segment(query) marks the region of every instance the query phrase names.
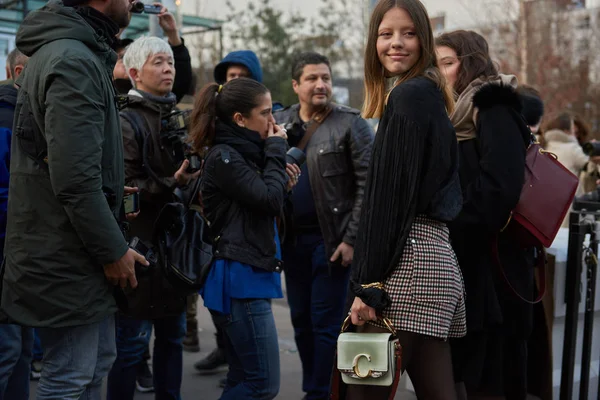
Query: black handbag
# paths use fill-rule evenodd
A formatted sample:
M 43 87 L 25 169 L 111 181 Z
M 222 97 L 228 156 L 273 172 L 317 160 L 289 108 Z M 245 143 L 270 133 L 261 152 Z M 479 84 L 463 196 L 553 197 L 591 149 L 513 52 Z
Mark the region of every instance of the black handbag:
M 158 264 L 149 260 L 151 266 L 146 266 L 136 263 L 135 269 L 138 286 L 134 289 L 128 286 L 124 290 L 118 286 L 114 288 L 114 296 L 120 311 L 124 315 L 132 318 L 144 320 L 152 320 L 181 315 L 185 311 L 186 301 L 186 297 L 179 289 L 174 287 L 169 280 L 167 280 L 162 269 Z
M 157 247 L 158 256 L 166 277 L 173 286 L 179 289 L 182 293 L 187 295 L 197 293 L 203 286 L 211 267 L 213 259 L 213 242 L 210 236 L 209 222 L 203 216 L 201 206 L 193 203 L 198 197 L 201 181 L 201 177 L 195 183 L 189 199 L 185 202 L 174 202 L 166 204 L 161 211 L 155 223 L 154 230 L 155 243 Z

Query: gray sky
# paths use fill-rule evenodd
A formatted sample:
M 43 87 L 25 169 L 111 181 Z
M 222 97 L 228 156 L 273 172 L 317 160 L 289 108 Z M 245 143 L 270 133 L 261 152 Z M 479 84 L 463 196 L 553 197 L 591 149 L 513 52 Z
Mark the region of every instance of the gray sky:
M 470 19 L 463 6 L 461 4 L 468 4 L 477 0 L 423 0 L 424 4 L 431 15 L 435 15 L 441 12 L 446 11 L 449 20 L 458 22 L 463 21 L 469 21 Z M 226 0 L 181 0 L 185 12 L 194 12 L 198 4 L 201 15 L 207 17 L 222 18 L 228 13 L 224 5 Z M 297 10 L 308 16 L 315 13 L 321 0 L 272 0 L 272 5 L 286 9 L 292 9 Z M 243 5 L 249 2 L 246 0 L 232 0 L 233 5 Z
M 518 0 L 422 0 L 431 16 L 446 12 L 446 25 L 447 29 L 465 28 L 490 22 L 496 22 L 507 17 L 508 11 L 516 13 Z M 201 15 L 206 17 L 223 18 L 227 13 L 224 0 L 181 0 L 185 12 L 193 12 L 199 5 Z M 299 11 L 308 16 L 315 13 L 321 0 L 271 0 L 273 5 L 286 9 L 292 8 Z M 587 0 L 588 8 L 595 7 L 600 7 L 600 0 Z M 230 0 L 235 5 L 247 4 L 248 0 Z
M 474 25 L 476 20 L 486 13 L 480 7 L 481 2 L 502 3 L 513 0 L 424 0 L 423 1 L 431 16 L 437 15 L 443 12 L 447 14 L 447 26 L 450 28 L 461 26 L 466 27 Z M 185 12 L 193 13 L 198 7 L 201 15 L 206 17 L 223 18 L 227 13 L 224 0 L 181 0 Z M 316 13 L 321 0 L 272 0 L 272 4 L 283 9 L 294 9 L 308 16 L 312 15 Z M 234 5 L 243 5 L 248 3 L 248 0 L 231 0 Z

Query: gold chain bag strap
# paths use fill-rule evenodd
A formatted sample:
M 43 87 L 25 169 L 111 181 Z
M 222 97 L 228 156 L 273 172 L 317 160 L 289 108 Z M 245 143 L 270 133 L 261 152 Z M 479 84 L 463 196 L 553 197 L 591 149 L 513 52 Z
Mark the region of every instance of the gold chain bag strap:
M 333 375 L 330 399 L 339 400 L 340 386 L 340 378 L 347 385 L 358 385 L 391 386 L 390 400 L 394 398 L 400 379 L 402 363 L 401 359 L 402 349 L 395 329 L 389 319 L 381 318 L 390 333 L 362 333 L 346 332 L 351 324 L 349 315 L 342 325 L 341 333 L 338 338 L 336 359 L 335 364 L 337 368 Z

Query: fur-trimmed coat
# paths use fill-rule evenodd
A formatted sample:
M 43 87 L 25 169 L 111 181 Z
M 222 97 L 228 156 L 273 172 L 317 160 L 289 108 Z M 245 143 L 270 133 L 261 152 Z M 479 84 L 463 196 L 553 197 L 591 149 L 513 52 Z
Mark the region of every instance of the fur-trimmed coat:
M 469 342 L 469 337 L 475 338 L 492 333 L 525 339 L 529 336 L 532 328 L 532 307 L 515 296 L 504 281 L 492 254 L 492 242 L 498 238 L 500 258 L 505 272 L 514 288 L 524 297 L 532 299 L 534 291 L 533 271 L 534 259 L 534 249 L 522 249 L 509 234 L 500 232 L 519 199 L 524 179 L 526 148 L 530 140 L 530 132 L 521 114 L 521 107 L 517 93 L 510 87 L 489 84 L 482 87 L 472 100 L 478 112 L 476 139 L 463 141 L 459 143 L 460 160 L 459 172 L 463 194 L 463 209 L 457 219 L 450 225 L 452 243 L 465 280 L 468 334 L 465 343 Z M 481 359 L 494 364 L 493 360 L 484 359 L 489 355 L 477 353 L 486 349 L 476 348 L 469 350 L 469 356 L 455 361 L 455 374 L 471 387 L 481 384 Z

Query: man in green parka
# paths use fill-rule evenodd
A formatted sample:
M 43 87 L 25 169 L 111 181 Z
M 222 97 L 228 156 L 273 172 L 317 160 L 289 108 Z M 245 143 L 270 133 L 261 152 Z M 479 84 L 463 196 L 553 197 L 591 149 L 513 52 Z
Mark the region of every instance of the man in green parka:
M 16 83 L 20 87 L 16 107 L 11 157 L 6 239 L 1 306 L 11 322 L 38 328 L 45 355 L 37 396 L 37 400 L 58 399 L 100 398 L 101 385 L 115 358 L 114 297 L 115 285 L 136 287 L 134 262 L 147 263 L 145 259 L 127 246 L 118 224 L 124 188 L 123 147 L 119 116 L 112 81 L 112 71 L 117 58 L 111 46 L 119 29 L 127 26 L 132 0 L 64 0 L 65 4 L 52 0 L 44 7 L 28 14 L 17 33 L 16 44 L 20 51 L 31 58 L 25 70 Z

